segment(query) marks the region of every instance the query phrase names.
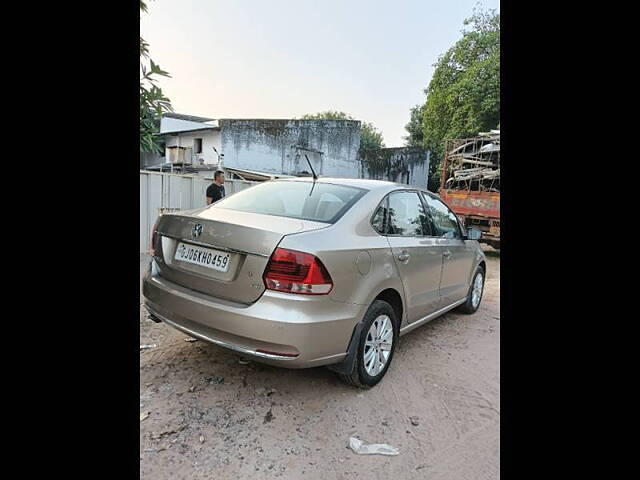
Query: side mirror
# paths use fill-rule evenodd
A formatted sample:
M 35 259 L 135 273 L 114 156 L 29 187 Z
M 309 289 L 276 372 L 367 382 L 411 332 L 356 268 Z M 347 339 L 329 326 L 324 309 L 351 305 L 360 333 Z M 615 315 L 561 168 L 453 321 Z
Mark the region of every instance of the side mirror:
M 467 230 L 467 236 L 466 234 L 467 239 L 472 240 L 480 240 L 482 235 L 482 234 L 481 230 L 475 228 L 471 228 Z

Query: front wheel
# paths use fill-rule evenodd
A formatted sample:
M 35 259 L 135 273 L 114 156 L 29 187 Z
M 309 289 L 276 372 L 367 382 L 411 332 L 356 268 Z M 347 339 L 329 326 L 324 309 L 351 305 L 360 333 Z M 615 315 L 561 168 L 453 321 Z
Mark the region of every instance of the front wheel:
M 469 314 L 473 314 L 478 310 L 482 297 L 485 278 L 485 273 L 482 267 L 477 268 L 470 286 L 466 302 L 460 307 L 460 311 Z
M 379 382 L 386 373 L 391 363 L 396 346 L 399 328 L 395 312 L 389 303 L 376 299 L 365 314 L 353 369 L 350 374 L 341 374 L 340 376 L 345 382 L 363 389 L 371 388 Z

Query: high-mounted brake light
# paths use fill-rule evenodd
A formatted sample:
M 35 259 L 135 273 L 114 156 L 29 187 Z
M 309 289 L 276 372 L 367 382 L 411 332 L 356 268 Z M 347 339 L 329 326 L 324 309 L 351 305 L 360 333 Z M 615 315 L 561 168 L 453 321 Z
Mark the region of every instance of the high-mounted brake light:
M 272 290 L 290 293 L 313 295 L 329 294 L 333 286 L 332 280 L 326 268 L 318 258 L 311 254 L 281 248 L 277 248 L 272 255 L 266 267 L 263 277 L 266 288 Z

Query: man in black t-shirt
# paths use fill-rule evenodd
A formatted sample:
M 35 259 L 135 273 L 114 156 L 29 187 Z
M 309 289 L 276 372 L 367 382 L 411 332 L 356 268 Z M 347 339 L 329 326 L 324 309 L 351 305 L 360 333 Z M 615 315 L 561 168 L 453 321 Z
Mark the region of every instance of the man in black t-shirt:
M 206 189 L 207 205 L 208 205 L 219 200 L 225 196 L 224 181 L 224 173 L 219 170 L 214 173 L 214 182 Z

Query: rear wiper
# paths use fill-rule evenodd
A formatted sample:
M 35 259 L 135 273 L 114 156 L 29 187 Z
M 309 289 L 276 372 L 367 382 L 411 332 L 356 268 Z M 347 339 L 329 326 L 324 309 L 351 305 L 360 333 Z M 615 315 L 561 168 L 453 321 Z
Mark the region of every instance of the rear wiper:
M 311 196 L 314 188 L 315 187 L 315 183 L 318 177 L 317 176 L 315 172 L 309 159 L 308 158 L 307 154 L 305 154 L 305 157 L 307 161 L 312 172 L 313 178 L 313 183 L 312 188 L 310 192 L 309 196 Z

